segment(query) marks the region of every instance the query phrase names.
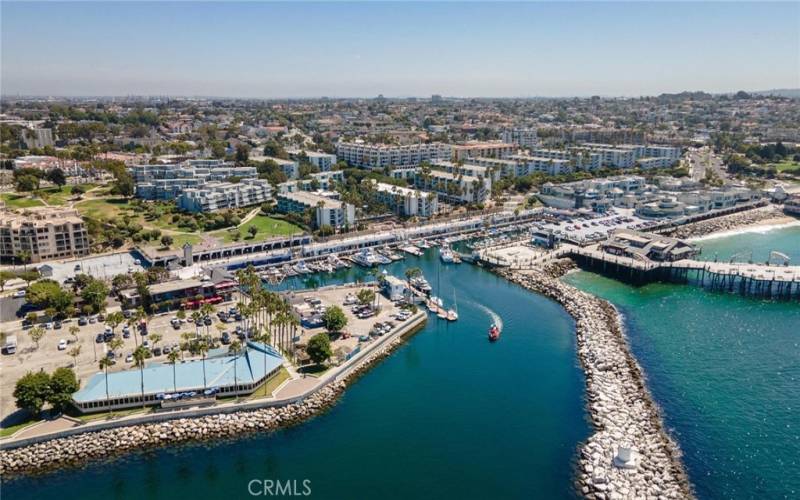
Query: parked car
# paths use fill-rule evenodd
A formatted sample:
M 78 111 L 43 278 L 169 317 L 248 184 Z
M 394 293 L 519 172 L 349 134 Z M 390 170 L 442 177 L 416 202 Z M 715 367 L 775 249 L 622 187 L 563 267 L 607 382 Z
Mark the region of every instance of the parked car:
M 53 328 L 53 323 L 51 322 L 47 322 L 45 325 L 45 329 L 49 330 Z
M 226 345 L 230 344 L 231 340 L 230 334 L 226 331 L 222 333 L 221 338 L 221 343 Z
M 149 340 L 145 340 L 147 339 L 143 340 L 142 345 L 145 349 L 149 349 L 150 348 L 150 344 Z
M 212 319 L 208 316 L 207 316 L 203 318 L 203 321 L 206 326 L 208 326 L 212 324 Z
M 97 334 L 95 340 L 96 343 L 103 343 L 104 341 L 104 335 L 102 334 Z
M 53 325 L 53 328 L 56 329 L 61 329 L 62 327 L 62 322 L 60 321 L 55 321 Z
M 65 339 L 61 339 L 58 343 L 58 350 L 61 351 L 66 349 L 67 347 L 67 342 Z
M 83 326 L 87 325 L 88 324 L 88 320 L 86 316 L 81 316 L 78 320 L 78 325 Z
M 126 362 L 129 363 L 133 362 L 133 358 L 134 359 L 132 354 L 128 354 L 125 359 Z
M 26 296 L 26 290 L 20 290 L 16 292 L 13 295 L 14 298 L 22 298 Z
M 160 347 L 154 347 L 152 351 L 153 356 L 160 356 L 162 353 L 162 348 Z
M 94 316 L 89 316 L 88 321 L 88 322 L 92 324 L 96 323 L 96 317 Z
M 167 345 L 165 345 L 162 350 L 163 354 L 170 354 L 170 353 L 172 350 L 171 346 Z

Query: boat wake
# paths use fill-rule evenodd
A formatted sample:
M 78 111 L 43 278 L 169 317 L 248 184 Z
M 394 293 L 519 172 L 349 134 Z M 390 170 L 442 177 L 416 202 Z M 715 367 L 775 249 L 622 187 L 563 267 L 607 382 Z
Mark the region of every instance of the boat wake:
M 495 312 L 487 307 L 483 305 L 478 303 L 474 303 L 477 307 L 481 309 L 490 316 L 493 324 L 497 325 L 500 330 L 503 330 L 503 321 L 501 317 Z

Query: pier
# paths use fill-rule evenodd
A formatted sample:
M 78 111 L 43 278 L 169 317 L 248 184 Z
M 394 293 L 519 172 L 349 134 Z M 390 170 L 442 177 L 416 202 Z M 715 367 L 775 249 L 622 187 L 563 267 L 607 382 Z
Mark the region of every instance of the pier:
M 628 257 L 610 254 L 596 249 L 565 245 L 559 254 L 571 257 L 582 268 L 638 285 L 657 281 L 694 284 L 712 291 L 725 291 L 744 295 L 785 300 L 800 300 L 800 266 L 794 266 L 756 263 L 700 261 L 692 259 L 684 259 L 670 262 L 644 261 Z

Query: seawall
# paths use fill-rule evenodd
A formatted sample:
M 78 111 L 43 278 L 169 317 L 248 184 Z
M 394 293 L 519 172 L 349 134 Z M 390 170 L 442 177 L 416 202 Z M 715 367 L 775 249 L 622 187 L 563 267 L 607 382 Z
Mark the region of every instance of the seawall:
M 323 412 L 333 405 L 349 384 L 353 382 L 404 343 L 405 339 L 413 335 L 424 327 L 426 317 L 423 311 L 415 321 L 410 321 L 378 347 L 352 365 L 348 366 L 327 383 L 315 389 L 309 394 L 288 404 L 252 410 L 243 408 L 207 409 L 211 414 L 196 417 L 174 418 L 164 421 L 127 425 L 121 424 L 111 428 L 77 433 L 0 451 L 0 475 L 5 479 L 21 474 L 37 474 L 64 467 L 75 466 L 91 461 L 111 458 L 142 449 L 210 440 L 231 439 L 258 432 L 267 432 L 298 424 Z
M 562 282 L 559 277 L 575 266 L 570 260 L 562 259 L 541 270 L 527 271 L 497 270 L 499 274 L 522 286 L 559 302 L 575 320 L 578 356 L 586 377 L 587 406 L 595 431 L 581 447 L 578 465 L 577 490 L 589 499 L 654 498 L 686 498 L 694 496 L 682 463 L 679 449 L 664 428 L 660 412 L 646 386 L 644 373 L 631 353 L 623 331 L 620 315 L 611 304 Z M 632 450 L 630 460 L 625 455 L 625 448 Z

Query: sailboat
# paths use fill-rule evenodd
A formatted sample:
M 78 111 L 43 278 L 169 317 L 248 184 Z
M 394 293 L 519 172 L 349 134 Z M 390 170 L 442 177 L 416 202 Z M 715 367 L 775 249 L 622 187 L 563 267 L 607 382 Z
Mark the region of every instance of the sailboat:
M 447 312 L 446 319 L 449 321 L 456 321 L 458 318 L 457 308 L 456 293 L 454 288 L 454 308 L 449 309 Z

